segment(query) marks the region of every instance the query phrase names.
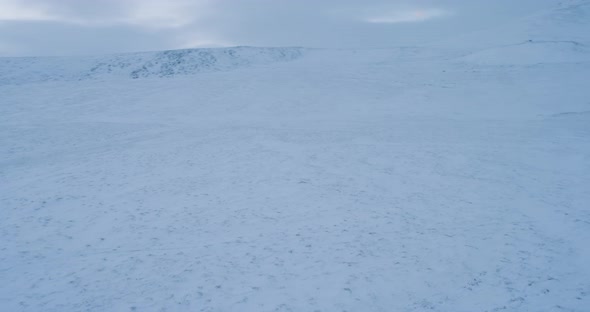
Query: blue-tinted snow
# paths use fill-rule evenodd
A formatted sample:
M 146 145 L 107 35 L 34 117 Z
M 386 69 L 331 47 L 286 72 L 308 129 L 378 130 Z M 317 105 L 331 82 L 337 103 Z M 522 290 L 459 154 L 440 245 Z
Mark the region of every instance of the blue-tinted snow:
M 590 304 L 590 68 L 588 18 L 587 5 L 581 2 L 511 23 L 513 31 L 472 38 L 478 42 L 378 50 L 231 49 L 164 52 L 81 58 L 0 59 L 0 311 L 588 311 Z

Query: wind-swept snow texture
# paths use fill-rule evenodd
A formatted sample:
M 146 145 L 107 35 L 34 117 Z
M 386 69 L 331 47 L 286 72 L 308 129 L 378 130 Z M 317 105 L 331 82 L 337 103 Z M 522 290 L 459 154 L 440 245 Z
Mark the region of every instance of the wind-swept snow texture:
M 537 19 L 550 36 L 537 28 L 535 38 L 519 37 L 508 43 L 490 38 L 489 45 L 373 50 L 238 49 L 192 50 L 69 59 L 65 58 L 0 59 L 0 311 L 580 311 L 590 310 L 590 54 L 588 44 L 587 2 L 557 7 L 558 15 L 585 12 L 579 19 Z M 507 38 L 531 25 L 530 17 L 522 22 Z M 578 37 L 569 39 L 569 29 L 574 27 Z

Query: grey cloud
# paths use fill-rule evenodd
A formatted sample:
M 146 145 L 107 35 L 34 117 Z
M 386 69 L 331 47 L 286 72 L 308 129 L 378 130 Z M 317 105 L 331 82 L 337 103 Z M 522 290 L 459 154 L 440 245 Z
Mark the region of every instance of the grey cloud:
M 553 4 L 558 0 L 519 0 L 518 5 L 509 0 L 315 0 L 70 0 L 0 0 L 0 11 L 5 8 L 4 15 L 0 14 L 0 55 L 65 55 L 157 50 L 191 47 L 241 45 L 269 46 L 352 47 L 380 47 L 423 44 L 435 39 L 478 28 L 484 28 L 522 14 Z M 424 14 L 423 18 L 412 18 L 411 14 Z M 412 21 L 412 23 L 396 23 L 399 21 Z M 370 23 L 371 19 L 383 23 Z

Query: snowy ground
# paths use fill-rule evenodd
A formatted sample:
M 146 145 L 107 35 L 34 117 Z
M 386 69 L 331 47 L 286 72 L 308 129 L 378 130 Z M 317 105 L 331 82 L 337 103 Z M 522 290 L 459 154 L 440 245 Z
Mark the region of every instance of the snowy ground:
M 20 79 L 24 71 L 4 76 L 0 92 L 0 311 L 588 311 L 590 304 L 590 86 L 590 60 L 587 43 L 517 42 L 512 45 L 468 52 L 449 49 L 327 50 L 297 50 L 284 60 L 274 55 L 262 61 L 161 78 L 156 75 L 136 80 L 121 75 L 76 79 Z M 510 58 L 513 49 L 539 57 L 539 63 L 526 57 Z

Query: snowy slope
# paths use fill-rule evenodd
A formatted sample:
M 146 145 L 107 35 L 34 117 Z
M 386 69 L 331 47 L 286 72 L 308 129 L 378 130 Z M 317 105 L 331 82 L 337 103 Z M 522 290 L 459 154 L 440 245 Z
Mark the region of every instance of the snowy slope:
M 493 65 L 531 65 L 544 63 L 583 62 L 590 60 L 590 2 L 586 0 L 568 0 L 562 1 L 554 8 L 531 13 L 529 16 L 517 19 L 490 29 L 464 33 L 452 38 L 446 38 L 434 44 L 440 48 L 445 48 L 454 52 L 454 56 L 465 57 L 464 61 Z
M 133 53 L 112 56 L 82 57 L 65 57 L 43 58 L 34 57 L 12 58 L 0 58 L 0 84 L 19 84 L 37 82 L 71 80 L 127 78 L 168 77 L 223 70 L 230 70 L 246 66 L 269 64 L 293 60 L 301 56 L 304 49 L 298 48 L 267 48 L 237 47 L 235 48 L 213 49 L 192 49 L 157 52 Z
M 590 61 L 590 47 L 584 44 L 574 41 L 536 41 L 530 40 L 523 42 L 509 45 L 490 48 L 470 53 L 462 58 L 463 61 L 492 65 L 529 65 L 553 63 L 581 63 Z
M 78 58 L 0 58 L 0 311 L 580 311 L 587 311 L 590 304 L 590 120 L 588 33 L 570 29 L 587 25 L 585 6 L 581 10 L 563 6 L 513 22 L 513 32 L 478 39 L 477 48 L 469 42 L 419 48 L 338 50 L 251 48 L 176 51 Z M 511 37 L 517 33 L 527 33 L 533 23 L 543 24 L 544 37 Z M 545 18 L 573 12 L 584 14 L 577 21 Z
M 564 0 L 558 2 L 557 6 L 550 6 L 550 9 L 541 9 L 522 18 L 518 18 L 503 24 L 497 25 L 488 29 L 480 30 L 473 32 L 466 32 L 452 38 L 442 38 L 441 42 L 436 43 L 447 47 L 478 48 L 492 47 L 513 44 L 528 41 L 571 41 L 583 44 L 590 44 L 590 39 L 588 33 L 590 30 L 590 2 L 587 0 Z

